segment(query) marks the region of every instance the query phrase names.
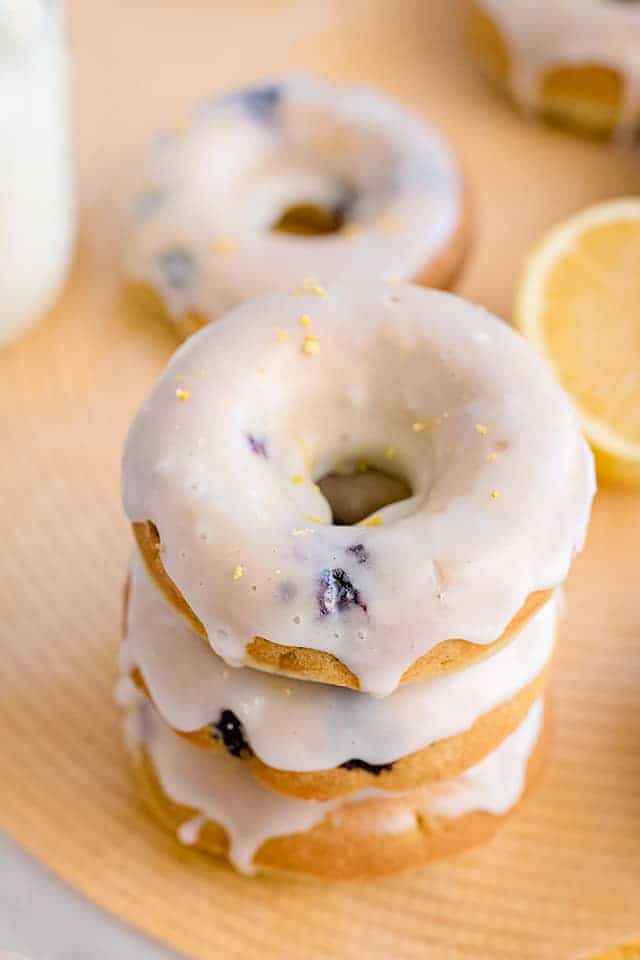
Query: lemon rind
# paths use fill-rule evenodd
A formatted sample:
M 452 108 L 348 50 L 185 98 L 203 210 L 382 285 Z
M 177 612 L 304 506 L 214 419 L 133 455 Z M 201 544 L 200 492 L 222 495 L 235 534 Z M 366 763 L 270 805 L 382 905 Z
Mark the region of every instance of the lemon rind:
M 625 197 L 592 206 L 570 217 L 546 233 L 526 260 L 514 307 L 514 319 L 517 327 L 553 368 L 553 356 L 548 349 L 540 321 L 544 306 L 544 295 L 550 272 L 562 256 L 567 254 L 587 228 L 619 221 L 640 222 L 640 197 Z M 625 439 L 603 421 L 588 413 L 574 401 L 574 405 L 582 423 L 585 434 L 596 451 L 599 470 L 603 476 L 621 482 L 640 483 L 640 444 Z

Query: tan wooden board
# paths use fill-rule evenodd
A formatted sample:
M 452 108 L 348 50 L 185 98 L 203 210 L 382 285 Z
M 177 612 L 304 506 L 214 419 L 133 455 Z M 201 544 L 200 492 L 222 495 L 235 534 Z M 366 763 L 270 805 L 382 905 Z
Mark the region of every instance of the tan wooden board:
M 82 224 L 76 265 L 63 301 L 31 335 L 0 354 L 0 645 L 0 825 L 49 866 L 108 909 L 196 958 L 400 958 L 408 960 L 560 960 L 640 935 L 640 496 L 611 490 L 598 494 L 587 550 L 575 565 L 568 585 L 569 611 L 559 652 L 554 683 L 555 731 L 552 757 L 541 785 L 496 839 L 482 848 L 404 879 L 336 886 L 277 879 L 245 881 L 225 867 L 179 847 L 147 818 L 138 805 L 121 743 L 120 720 L 112 700 L 123 576 L 131 539 L 119 503 L 119 456 L 128 422 L 175 344 L 170 331 L 123 309 L 118 294 L 116 230 L 112 213 L 124 172 L 135 162 L 140 142 L 167 118 L 180 117 L 194 96 L 290 68 L 316 71 L 329 78 L 377 84 L 441 125 L 464 156 L 474 208 L 476 243 L 459 292 L 508 317 L 524 253 L 546 227 L 589 202 L 640 191 L 640 160 L 633 151 L 584 142 L 521 119 L 477 77 L 460 34 L 459 7 L 448 0 L 319 0 L 312 2 L 241 0 L 77 0 L 71 6 L 74 51 L 79 202 Z

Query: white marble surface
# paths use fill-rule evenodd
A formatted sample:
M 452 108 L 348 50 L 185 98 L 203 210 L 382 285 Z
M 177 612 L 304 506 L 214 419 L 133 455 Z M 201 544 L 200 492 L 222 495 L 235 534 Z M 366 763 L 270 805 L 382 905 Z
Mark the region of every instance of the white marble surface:
M 0 833 L 0 960 L 7 960 L 15 951 L 29 960 L 180 960 L 179 956 L 121 923 L 84 898 L 34 860 L 6 836 Z

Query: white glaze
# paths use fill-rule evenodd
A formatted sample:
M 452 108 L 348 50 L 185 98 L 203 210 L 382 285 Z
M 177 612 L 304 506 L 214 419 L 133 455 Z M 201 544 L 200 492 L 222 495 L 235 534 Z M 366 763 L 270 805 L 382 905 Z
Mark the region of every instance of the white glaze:
M 595 487 L 592 457 L 567 398 L 541 360 L 517 334 L 484 311 L 450 295 L 413 286 L 368 286 L 332 287 L 326 296 L 276 294 L 245 305 L 191 337 L 175 354 L 130 429 L 123 466 L 125 510 L 132 521 L 152 521 L 161 532 L 163 566 L 206 628 L 213 649 L 236 667 L 246 662 L 246 645 L 254 636 L 333 653 L 359 677 L 362 690 L 381 695 L 391 694 L 408 666 L 439 642 L 453 637 L 486 645 L 499 637 L 531 593 L 563 582 L 573 554 L 582 546 Z M 311 481 L 352 455 L 406 475 L 415 495 L 379 511 L 380 526 L 333 527 L 328 503 Z M 322 571 L 344 569 L 359 592 L 360 604 L 336 610 L 323 614 L 319 604 Z M 321 353 L 309 357 L 300 350 L 308 331 L 299 325 L 300 314 L 311 316 Z M 251 451 L 249 435 L 266 443 L 268 458 Z M 349 549 L 362 543 L 370 559 L 363 565 Z M 439 417 L 439 423 L 418 432 L 413 427 Z M 395 459 L 384 459 L 391 446 Z
M 266 292 L 288 288 L 310 273 L 340 279 L 354 277 L 412 279 L 444 251 L 461 223 L 463 186 L 457 163 L 444 138 L 381 93 L 361 87 L 339 87 L 306 77 L 292 76 L 213 98 L 196 110 L 189 130 L 160 137 L 133 206 L 125 268 L 129 279 L 156 287 L 170 313 L 176 318 L 192 309 L 214 318 L 243 301 Z M 340 203 L 346 185 L 356 196 L 349 212 L 350 232 L 304 238 L 270 230 L 280 213 L 293 204 L 306 202 L 330 206 Z M 172 252 L 179 251 L 180 265 L 173 272 L 163 268 Z M 261 96 L 266 105 L 260 114 L 246 106 Z M 271 109 L 264 91 L 276 90 L 277 102 Z
M 329 814 L 338 829 L 355 803 L 375 799 L 375 804 L 368 803 L 362 830 L 367 833 L 401 832 L 411 827 L 411 814 L 452 817 L 479 810 L 498 815 L 506 813 L 517 801 L 522 793 L 528 760 L 540 732 L 543 708 L 541 699 L 533 707 L 519 728 L 505 740 L 497 750 L 455 780 L 382 798 L 377 791 L 364 791 L 346 802 L 337 800 L 322 802 L 286 797 L 267 788 L 252 777 L 245 765 L 223 753 L 206 752 L 184 740 L 170 730 L 148 703 L 132 707 L 146 715 L 137 727 L 144 732 L 141 742 L 147 750 L 164 791 L 175 802 L 191 808 L 198 813 L 178 833 L 190 843 L 196 842 L 198 829 L 208 820 L 222 825 L 229 835 L 229 859 L 240 870 L 251 872 L 254 853 L 269 838 L 307 831 Z M 349 826 L 354 829 L 353 819 L 349 818 Z
M 8 4 L 0 3 L 0 127 L 3 131 L 0 146 L 0 257 L 2 261 L 2 277 L 0 281 L 0 342 L 11 339 L 48 307 L 62 285 L 71 253 L 73 226 L 71 190 L 71 161 L 68 132 L 67 89 L 68 60 L 62 20 L 63 3 L 40 0 L 13 0 Z
M 160 715 L 172 728 L 183 732 L 197 730 L 219 720 L 222 710 L 231 709 L 242 722 L 245 738 L 258 757 L 271 767 L 299 772 L 334 768 L 353 757 L 375 764 L 388 763 L 437 741 L 468 729 L 483 714 L 514 695 L 537 676 L 552 654 L 556 621 L 555 602 L 549 601 L 506 647 L 476 665 L 438 677 L 405 685 L 383 700 L 344 688 L 292 680 L 245 668 L 228 668 L 166 603 L 147 576 L 138 557 L 132 563 L 126 639 L 122 649 L 121 667 L 125 673 L 138 666 Z
M 624 96 L 618 127 L 619 134 L 630 134 L 640 123 L 640 5 L 620 0 L 507 0 L 478 0 L 479 6 L 483 7 L 501 29 L 508 47 L 511 61 L 511 81 L 514 97 L 524 109 L 533 110 L 538 106 L 542 81 L 547 71 L 562 66 L 596 65 L 615 69 L 624 81 Z
M 199 837 L 201 831 L 206 824 L 207 818 L 205 814 L 198 814 L 191 819 L 183 822 L 179 827 L 177 833 L 178 838 L 182 844 L 189 846 L 195 844 Z

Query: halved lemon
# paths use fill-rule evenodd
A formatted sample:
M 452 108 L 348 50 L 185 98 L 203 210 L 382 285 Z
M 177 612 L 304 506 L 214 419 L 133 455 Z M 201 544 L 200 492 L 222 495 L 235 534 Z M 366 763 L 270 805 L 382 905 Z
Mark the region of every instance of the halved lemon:
M 572 398 L 595 453 L 600 476 L 604 480 L 640 487 L 640 198 L 624 198 L 588 208 L 547 232 L 527 261 L 515 304 L 515 320 L 519 329 L 549 361 L 563 386 Z

